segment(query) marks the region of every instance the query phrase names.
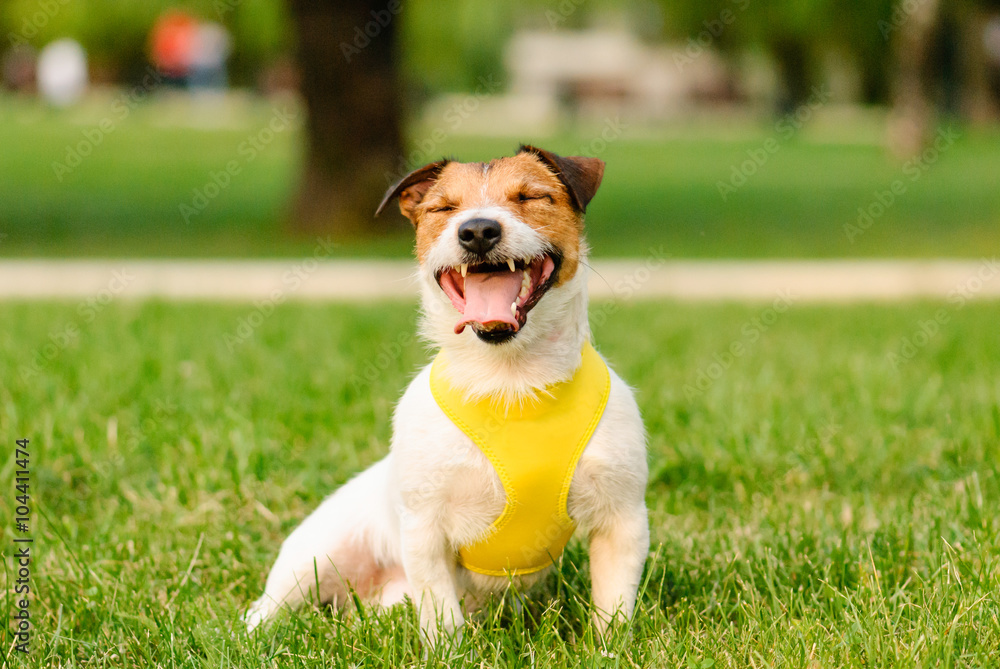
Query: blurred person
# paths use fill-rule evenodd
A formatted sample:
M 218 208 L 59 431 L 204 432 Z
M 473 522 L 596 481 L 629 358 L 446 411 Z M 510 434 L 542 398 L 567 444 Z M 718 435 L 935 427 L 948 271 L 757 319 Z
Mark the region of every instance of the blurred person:
M 66 38 L 58 40 L 49 44 L 42 49 L 37 62 L 36 73 L 38 89 L 47 102 L 58 107 L 65 107 L 76 103 L 84 94 L 88 88 L 89 78 L 86 52 L 76 40 Z
M 197 25 L 194 34 L 189 82 L 191 89 L 221 90 L 227 88 L 228 82 L 226 63 L 231 51 L 231 39 L 227 30 L 220 24 L 213 22 L 205 22 Z
M 5 88 L 19 92 L 28 92 L 34 90 L 37 61 L 37 55 L 34 49 L 26 43 L 12 47 L 4 56 L 2 70 L 2 80 Z
M 150 36 L 151 44 L 151 58 L 155 67 L 163 74 L 165 84 L 179 87 L 186 85 L 193 66 L 196 46 L 198 25 L 193 17 L 181 10 L 169 10 L 160 17 L 153 26 Z

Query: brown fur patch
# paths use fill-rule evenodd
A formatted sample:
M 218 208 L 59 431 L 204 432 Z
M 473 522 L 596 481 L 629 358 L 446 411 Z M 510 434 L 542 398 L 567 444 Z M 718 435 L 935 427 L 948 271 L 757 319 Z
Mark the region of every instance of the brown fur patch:
M 426 193 L 422 201 L 417 206 L 412 208 L 409 216 L 416 229 L 416 252 L 418 260 L 422 262 L 433 245 L 447 226 L 450 218 L 462 209 L 477 205 L 469 203 L 473 200 L 473 193 L 477 193 L 482 189 L 482 163 L 463 163 L 451 162 L 441 172 L 436 182 Z M 404 215 L 408 215 L 404 209 Z

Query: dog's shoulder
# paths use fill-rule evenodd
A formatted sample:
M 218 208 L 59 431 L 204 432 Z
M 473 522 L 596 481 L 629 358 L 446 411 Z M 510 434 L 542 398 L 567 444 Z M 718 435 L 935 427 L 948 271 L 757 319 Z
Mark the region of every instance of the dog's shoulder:
M 428 430 L 437 425 L 451 424 L 436 402 L 431 392 L 430 381 L 431 363 L 427 363 L 415 376 L 404 391 L 396 406 L 394 414 L 394 431 L 399 432 L 401 428 L 410 430 L 414 425 L 425 426 Z
M 437 403 L 431 391 L 430 378 L 431 365 L 429 364 L 420 370 L 407 387 L 396 406 L 393 418 L 393 434 L 392 451 L 401 453 L 406 460 L 412 455 L 419 455 L 419 460 L 433 463 L 433 458 L 449 459 L 453 458 L 456 450 L 467 452 L 465 435 L 447 416 Z

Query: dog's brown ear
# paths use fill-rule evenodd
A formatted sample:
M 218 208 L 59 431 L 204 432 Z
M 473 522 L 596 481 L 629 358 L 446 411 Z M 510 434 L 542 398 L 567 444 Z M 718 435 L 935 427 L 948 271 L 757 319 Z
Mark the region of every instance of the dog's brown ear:
M 381 214 L 390 201 L 398 195 L 400 210 L 403 215 L 412 220 L 413 209 L 420 203 L 428 191 L 433 185 L 442 170 L 449 161 L 448 158 L 420 167 L 404 177 L 396 184 L 389 188 L 375 213 L 376 217 Z
M 590 157 L 576 156 L 563 157 L 548 151 L 529 145 L 520 145 L 518 153 L 526 152 L 534 154 L 546 164 L 556 175 L 566 187 L 573 203 L 578 211 L 584 212 L 586 207 L 593 198 L 602 180 L 605 164 L 602 160 Z

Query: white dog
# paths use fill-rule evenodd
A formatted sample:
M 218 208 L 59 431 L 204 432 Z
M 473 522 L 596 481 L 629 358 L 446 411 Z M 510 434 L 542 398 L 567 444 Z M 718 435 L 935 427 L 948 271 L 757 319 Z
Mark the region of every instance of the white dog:
M 524 145 L 516 155 L 482 163 L 437 162 L 416 170 L 388 192 L 378 212 L 397 196 L 401 210 L 414 224 L 422 294 L 422 333 L 441 353 L 411 381 L 395 412 L 390 454 L 330 495 L 284 542 L 261 596 L 245 615 L 251 631 L 284 606 L 295 608 L 307 600 L 346 605 L 352 591 L 369 604 L 386 607 L 411 597 L 419 611 L 421 630 L 431 644 L 443 633 L 458 629 L 487 594 L 510 586 L 529 587 L 544 575 L 578 525 L 587 531 L 596 626 L 602 634 L 613 620 L 631 617 L 649 544 L 645 489 L 648 475 L 644 427 L 631 391 L 590 347 L 582 214 L 601 183 L 605 163 L 594 158 L 565 157 Z

